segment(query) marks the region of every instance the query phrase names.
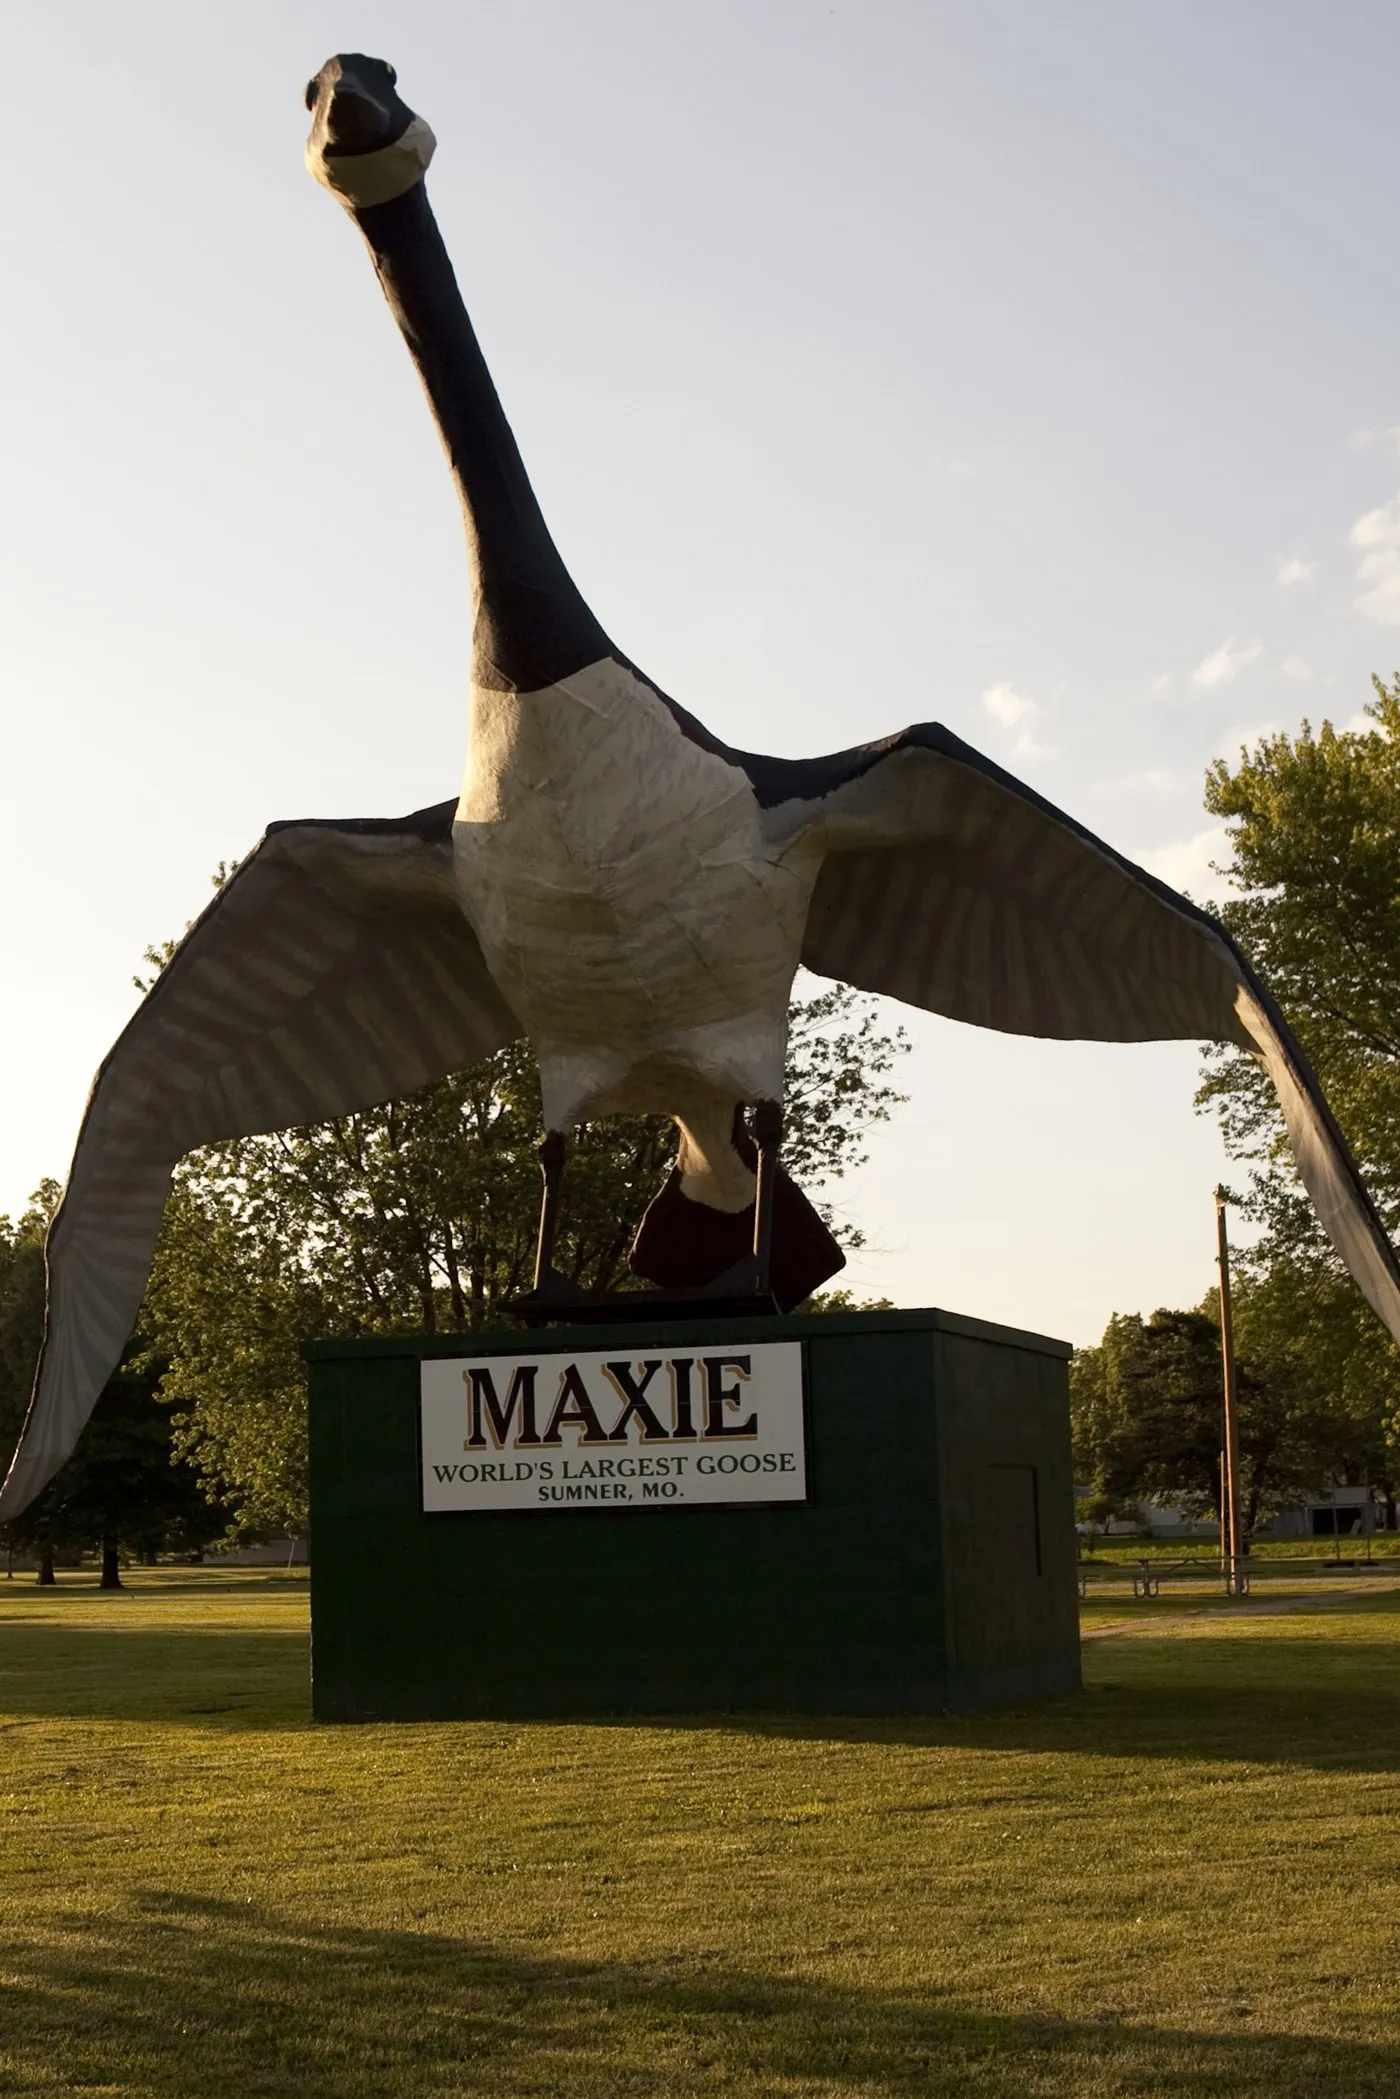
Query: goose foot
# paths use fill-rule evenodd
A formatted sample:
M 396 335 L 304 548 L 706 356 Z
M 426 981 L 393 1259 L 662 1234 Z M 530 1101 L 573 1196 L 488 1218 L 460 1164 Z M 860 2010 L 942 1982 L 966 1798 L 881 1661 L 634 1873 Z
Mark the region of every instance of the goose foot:
M 511 1302 L 504 1308 L 523 1317 L 535 1312 L 553 1315 L 596 1302 L 592 1295 L 549 1265 L 541 1271 L 538 1267 L 533 1288 L 526 1296 Z

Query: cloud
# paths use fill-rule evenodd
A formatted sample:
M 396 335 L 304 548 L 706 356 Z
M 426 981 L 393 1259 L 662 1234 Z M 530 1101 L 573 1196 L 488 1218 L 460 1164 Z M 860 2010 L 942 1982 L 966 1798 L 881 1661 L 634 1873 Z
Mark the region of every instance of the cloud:
M 1037 703 L 1018 693 L 1008 684 L 1003 682 L 986 689 L 981 696 L 981 703 L 985 712 L 1004 729 L 1016 732 L 1012 748 L 1013 755 L 1030 758 L 1050 756 L 1049 749 L 1038 740 L 1032 726 L 1041 715 L 1041 710 Z
M 1400 495 L 1388 503 L 1362 515 L 1353 526 L 1349 536 L 1351 544 L 1362 552 L 1357 579 L 1361 589 L 1356 604 L 1364 616 L 1386 625 L 1400 625 Z
M 1228 833 L 1224 825 L 1215 825 L 1194 835 L 1141 855 L 1141 864 L 1161 880 L 1198 898 L 1219 892 L 1224 886 L 1222 878 L 1212 872 L 1211 861 L 1228 863 L 1231 857 Z
M 1171 687 L 1171 677 L 1169 673 L 1164 672 L 1154 680 L 1150 688 L 1151 696 L 1156 697 L 1164 697 Z
M 1256 638 L 1242 638 L 1231 634 L 1220 647 L 1203 659 L 1193 674 L 1193 683 L 1201 687 L 1210 688 L 1230 682 L 1262 654 L 1263 644 Z
M 1311 666 L 1302 656 L 1294 654 L 1283 660 L 1280 666 L 1281 673 L 1284 677 L 1294 681 L 1306 681 L 1312 678 Z
M 1009 684 L 1000 683 L 984 691 L 981 697 L 982 706 L 989 715 L 1004 727 L 1014 728 L 1024 720 L 1034 717 L 1039 711 L 1034 701 L 1016 693 Z
M 1278 559 L 1276 570 L 1276 585 L 1281 588 L 1288 588 L 1311 582 L 1317 574 L 1320 566 L 1319 562 L 1295 556 Z
M 1348 441 L 1349 449 L 1359 454 L 1392 449 L 1400 451 L 1400 425 L 1360 428 L 1353 432 Z

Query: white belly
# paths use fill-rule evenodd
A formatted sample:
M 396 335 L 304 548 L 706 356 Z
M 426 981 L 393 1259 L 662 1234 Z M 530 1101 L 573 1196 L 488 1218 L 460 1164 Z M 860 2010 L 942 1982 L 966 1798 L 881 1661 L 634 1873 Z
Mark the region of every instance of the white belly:
M 468 769 L 454 829 L 455 867 L 462 904 L 480 939 L 488 966 L 530 1037 L 541 1067 L 546 1122 L 556 1128 L 598 1112 L 683 1112 L 707 1102 L 781 1096 L 787 1006 L 816 869 L 815 853 L 801 843 L 781 851 L 763 840 L 751 785 L 741 770 L 690 742 L 647 686 L 610 659 L 542 692 L 521 696 L 474 690 Z

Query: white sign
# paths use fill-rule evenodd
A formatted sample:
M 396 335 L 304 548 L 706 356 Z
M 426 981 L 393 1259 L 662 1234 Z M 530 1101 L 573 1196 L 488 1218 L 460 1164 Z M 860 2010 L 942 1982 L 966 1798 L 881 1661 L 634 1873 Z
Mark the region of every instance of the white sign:
M 644 1349 L 423 1360 L 421 1367 L 422 1506 L 426 1512 L 787 1502 L 807 1499 L 801 1343 L 688 1344 L 683 1350 Z

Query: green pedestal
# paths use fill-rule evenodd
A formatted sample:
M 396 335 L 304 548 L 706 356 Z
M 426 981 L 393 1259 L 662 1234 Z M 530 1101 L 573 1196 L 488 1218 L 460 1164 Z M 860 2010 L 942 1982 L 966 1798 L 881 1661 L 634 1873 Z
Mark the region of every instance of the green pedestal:
M 321 1343 L 309 1350 L 314 1714 L 328 1721 L 717 1713 L 917 1714 L 967 1710 L 1071 1690 L 1080 1682 L 1065 1344 L 933 1310 L 753 1321 Z M 762 1467 L 742 1372 L 723 1368 L 776 1341 L 799 1342 L 806 1411 L 805 1501 L 668 1506 L 658 1456 L 692 1484 L 702 1459 L 712 1494 L 722 1451 L 728 1479 Z M 423 1363 L 448 1357 L 478 1365 L 474 1386 L 460 1361 L 428 1378 L 461 1380 L 461 1456 L 531 1481 L 532 1506 L 500 1511 L 425 1512 L 424 1461 L 440 1454 L 440 1431 L 419 1408 Z M 599 1435 L 609 1436 L 648 1360 L 664 1362 L 646 1386 L 660 1440 L 581 1446 L 575 1401 L 557 1401 L 571 1360 L 617 1358 L 614 1414 L 599 1413 Z M 530 1354 L 538 1366 L 503 1440 L 480 1395 L 489 1387 L 506 1410 L 509 1359 Z M 629 1474 L 605 1500 L 559 1499 L 567 1477 Z M 695 1400 L 677 1414 L 675 1361 L 695 1363 Z M 773 1492 L 802 1493 L 790 1465 Z M 570 1425 L 547 1438 L 556 1404 Z M 623 1449 L 632 1463 L 598 1466 Z

